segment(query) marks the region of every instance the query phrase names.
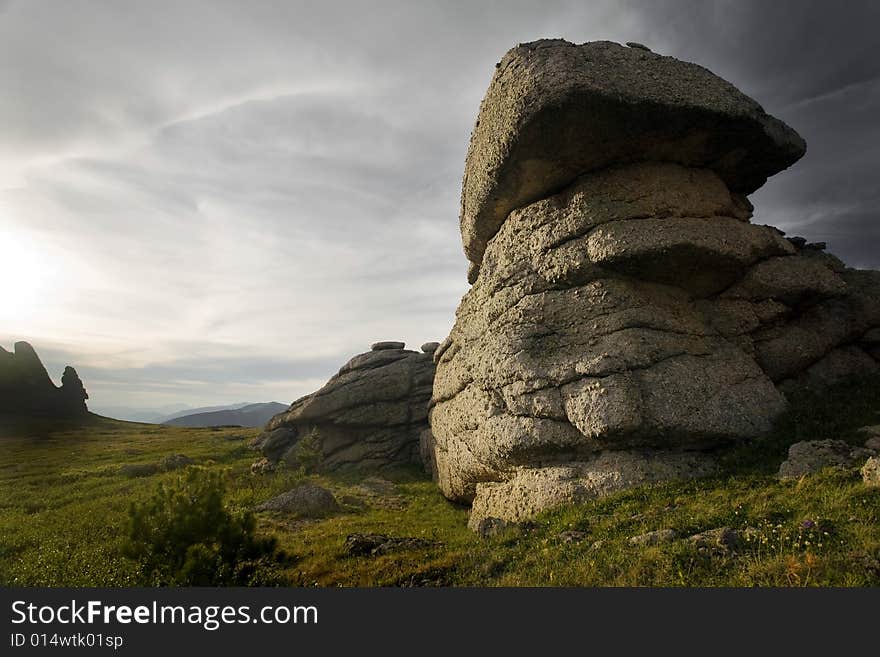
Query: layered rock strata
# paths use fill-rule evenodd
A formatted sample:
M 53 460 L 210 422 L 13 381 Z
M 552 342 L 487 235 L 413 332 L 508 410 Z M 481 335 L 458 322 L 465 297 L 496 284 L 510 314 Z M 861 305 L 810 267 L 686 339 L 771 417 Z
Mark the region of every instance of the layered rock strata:
M 562 41 L 546 41 L 514 47 L 501 61 L 481 107 L 468 154 L 463 185 L 461 227 L 473 285 L 460 304 L 451 334 L 433 354 L 437 364 L 429 431 L 422 435 L 422 452 L 447 498 L 473 503 L 472 526 L 489 517 L 518 521 L 550 506 L 595 497 L 630 485 L 712 472 L 712 449 L 764 434 L 786 406 L 785 389 L 798 385 L 824 385 L 845 376 L 878 371 L 875 333 L 880 323 L 880 273 L 851 270 L 816 246 L 750 222 L 753 208 L 745 196 L 804 154 L 805 144 L 792 129 L 765 113 L 757 103 L 705 69 L 646 51 L 604 42 L 575 45 Z

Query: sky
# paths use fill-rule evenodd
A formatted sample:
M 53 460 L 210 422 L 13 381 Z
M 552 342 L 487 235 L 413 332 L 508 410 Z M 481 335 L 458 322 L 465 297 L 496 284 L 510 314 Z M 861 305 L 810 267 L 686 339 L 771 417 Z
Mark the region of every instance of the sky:
M 316 389 L 350 357 L 379 340 L 405 340 L 411 348 L 446 336 L 467 283 L 458 225 L 460 185 L 469 134 L 495 64 L 512 45 L 541 38 L 642 42 L 660 53 L 699 63 L 737 86 L 798 131 L 808 142 L 807 156 L 753 195 L 756 223 L 769 223 L 813 241 L 823 241 L 851 267 L 880 268 L 880 56 L 880 2 L 715 1 L 356 2 L 0 0 L 0 346 L 24 339 L 33 344 L 57 383 L 65 364 L 75 365 L 90 394 L 90 409 L 111 412 L 275 400 L 287 403 Z

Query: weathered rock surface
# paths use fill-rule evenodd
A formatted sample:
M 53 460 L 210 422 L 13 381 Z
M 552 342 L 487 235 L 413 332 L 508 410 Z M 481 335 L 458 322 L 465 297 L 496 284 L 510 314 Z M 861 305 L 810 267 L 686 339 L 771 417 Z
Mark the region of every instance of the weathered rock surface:
M 522 522 L 544 509 L 556 506 L 581 502 L 637 485 L 682 478 L 705 476 L 713 472 L 715 466 L 711 460 L 697 453 L 674 453 L 655 451 L 607 451 L 599 454 L 592 460 L 543 467 L 521 468 L 503 482 L 478 482 L 469 523 L 471 529 L 478 530 L 485 518 L 495 518 L 508 523 Z
M 788 457 L 780 466 L 779 475 L 782 479 L 798 478 L 802 476 L 815 473 L 825 468 L 836 466 L 847 468 L 854 467 L 861 461 L 871 456 L 873 452 L 867 449 L 853 446 L 841 440 L 819 440 L 817 441 L 803 441 L 796 443 L 789 448 Z
M 431 354 L 405 350 L 401 343 L 377 343 L 377 345 L 401 345 L 377 348 L 354 357 L 321 389 L 294 402 L 287 411 L 274 417 L 254 444 L 271 463 L 282 462 L 321 471 L 349 468 L 372 468 L 420 462 L 418 437 L 427 427 L 427 413 L 435 369 Z
M 746 196 L 805 153 L 801 137 L 730 85 L 699 66 L 607 42 L 575 46 L 563 41 L 542 41 L 516 47 L 503 58 L 483 102 L 470 145 L 463 182 L 461 228 L 473 286 L 461 301 L 452 331 L 433 353 L 436 369 L 429 430 L 422 434 L 422 453 L 446 497 L 473 504 L 472 528 L 488 517 L 517 522 L 547 507 L 603 495 L 627 486 L 712 472 L 711 459 L 704 452 L 763 435 L 787 405 L 785 392 L 801 386 L 821 387 L 846 377 L 880 371 L 873 345 L 880 322 L 880 272 L 852 270 L 817 246 L 786 238 L 775 228 L 750 223 L 753 209 Z
M 33 347 L 28 342 L 16 342 L 13 354 L 0 347 L 0 413 L 20 415 L 40 415 L 64 417 L 84 415 L 88 412 L 85 400 L 89 397 L 74 367 L 67 366 L 62 375 L 60 388 L 55 386 Z
M 338 504 L 332 492 L 320 486 L 309 484 L 304 484 L 275 497 L 256 507 L 256 511 L 269 511 L 295 514 L 301 517 L 310 518 L 322 517 L 339 509 Z

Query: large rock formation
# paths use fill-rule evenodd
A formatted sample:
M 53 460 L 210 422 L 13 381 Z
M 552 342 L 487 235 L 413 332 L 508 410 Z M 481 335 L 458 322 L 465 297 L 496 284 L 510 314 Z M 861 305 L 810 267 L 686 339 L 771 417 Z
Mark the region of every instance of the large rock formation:
M 75 416 L 87 413 L 86 400 L 88 396 L 82 382 L 73 367 L 67 366 L 62 374 L 61 387 L 55 386 L 33 347 L 28 342 L 16 342 L 13 354 L 0 347 L 0 413 L 25 416 L 41 415 L 56 416 Z
M 437 343 L 425 344 L 422 352 L 406 350 L 403 342 L 380 342 L 374 344 L 371 351 L 355 356 L 319 390 L 294 402 L 289 409 L 270 420 L 255 445 L 271 463 L 281 462 L 325 471 L 343 468 L 373 468 L 419 462 L 419 437 L 427 428 L 427 414 L 434 374 L 432 355 Z
M 463 183 L 461 229 L 473 287 L 462 299 L 451 334 L 435 353 L 437 365 L 429 431 L 422 448 L 446 497 L 473 504 L 472 526 L 489 517 L 517 521 L 551 505 L 585 499 L 638 483 L 705 474 L 713 469 L 710 449 L 765 433 L 786 405 L 785 390 L 794 385 L 823 385 L 844 376 L 877 372 L 876 328 L 880 325 L 880 272 L 852 271 L 820 248 L 769 227 L 750 224 L 753 208 L 745 196 L 803 155 L 806 146 L 798 135 L 728 83 L 697 65 L 608 42 L 575 45 L 557 40 L 520 45 L 502 58 L 483 102 L 468 152 Z

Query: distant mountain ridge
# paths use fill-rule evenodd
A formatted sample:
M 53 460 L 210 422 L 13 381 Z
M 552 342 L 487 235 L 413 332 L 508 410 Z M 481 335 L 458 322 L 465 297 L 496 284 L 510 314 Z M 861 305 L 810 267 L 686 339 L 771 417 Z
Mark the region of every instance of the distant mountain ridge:
M 182 427 L 202 427 L 226 425 L 232 425 L 246 427 L 258 427 L 262 426 L 275 415 L 287 409 L 288 405 L 275 402 L 249 404 L 239 408 L 217 410 L 184 415 L 166 420 L 163 424 Z
M 175 419 L 198 414 L 202 414 L 220 411 L 235 411 L 250 406 L 257 406 L 261 404 L 256 402 L 240 402 L 240 403 L 199 407 L 189 408 L 182 409 L 162 416 L 156 419 L 154 423 L 167 423 Z
M 102 416 L 128 421 L 155 424 L 161 424 L 186 415 L 223 410 L 236 410 L 257 402 L 249 401 L 222 405 L 198 407 L 193 407 L 182 404 L 167 405 L 158 407 L 136 407 L 103 405 L 95 406 L 91 409 Z

